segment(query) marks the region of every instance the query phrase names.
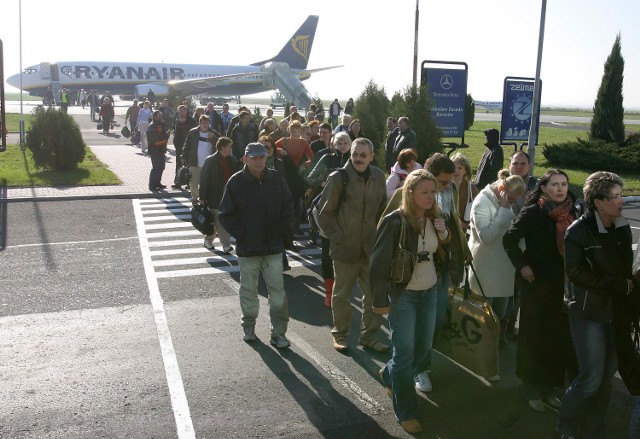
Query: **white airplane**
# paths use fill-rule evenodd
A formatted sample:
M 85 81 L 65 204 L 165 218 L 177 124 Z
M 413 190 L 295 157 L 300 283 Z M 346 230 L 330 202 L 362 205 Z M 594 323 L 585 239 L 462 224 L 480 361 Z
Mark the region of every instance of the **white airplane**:
M 146 96 L 149 90 L 160 96 L 168 94 L 170 89 L 190 95 L 235 96 L 245 95 L 278 89 L 292 102 L 303 108 L 308 108 L 311 98 L 301 81 L 309 78 L 312 73 L 340 67 L 336 66 L 314 69 L 306 69 L 319 17 L 310 15 L 274 58 L 247 65 L 208 65 L 151 63 L 139 63 L 88 61 L 66 61 L 54 63 L 43 62 L 26 68 L 22 73 L 9 77 L 6 82 L 16 88 L 20 88 L 20 76 L 22 76 L 22 90 L 27 91 L 30 95 L 41 96 L 51 87 L 55 97 L 61 87 L 69 89 L 72 93 L 82 89 L 89 90 L 110 91 L 113 95 L 128 96 Z

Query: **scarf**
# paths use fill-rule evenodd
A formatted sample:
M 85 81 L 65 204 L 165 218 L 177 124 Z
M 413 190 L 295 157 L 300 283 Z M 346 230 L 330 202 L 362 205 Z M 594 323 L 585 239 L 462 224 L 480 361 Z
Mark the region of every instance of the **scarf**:
M 555 223 L 556 229 L 556 242 L 558 250 L 561 256 L 564 256 L 564 236 L 567 229 L 572 223 L 574 219 L 570 212 L 573 203 L 571 197 L 568 196 L 562 203 L 556 203 L 545 197 L 540 197 L 538 201 L 539 205 L 549 216 Z

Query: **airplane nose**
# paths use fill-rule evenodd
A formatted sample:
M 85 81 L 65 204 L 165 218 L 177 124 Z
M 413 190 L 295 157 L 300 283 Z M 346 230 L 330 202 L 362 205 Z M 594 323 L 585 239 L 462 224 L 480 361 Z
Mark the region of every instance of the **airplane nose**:
M 6 82 L 10 85 L 16 88 L 20 88 L 20 74 L 15 74 L 6 79 Z

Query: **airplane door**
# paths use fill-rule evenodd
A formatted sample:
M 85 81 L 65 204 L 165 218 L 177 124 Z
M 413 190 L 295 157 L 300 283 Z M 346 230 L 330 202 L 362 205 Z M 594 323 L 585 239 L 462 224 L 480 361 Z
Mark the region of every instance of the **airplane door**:
M 44 63 L 40 63 L 40 69 L 41 79 L 46 80 L 50 80 L 51 75 L 50 74 L 50 64 L 47 62 L 42 62 Z
M 58 65 L 56 64 L 51 64 L 50 67 L 50 77 L 51 81 L 59 81 L 59 72 Z

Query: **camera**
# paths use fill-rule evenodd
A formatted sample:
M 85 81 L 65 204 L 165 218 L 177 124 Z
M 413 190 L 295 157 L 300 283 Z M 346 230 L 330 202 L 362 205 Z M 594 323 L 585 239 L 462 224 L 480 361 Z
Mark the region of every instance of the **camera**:
M 417 261 L 418 263 L 430 261 L 430 252 L 421 252 L 417 253 Z

